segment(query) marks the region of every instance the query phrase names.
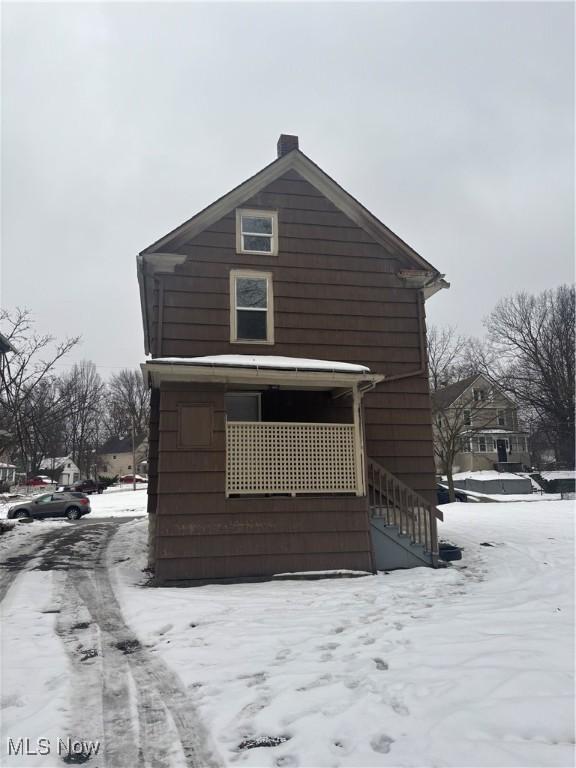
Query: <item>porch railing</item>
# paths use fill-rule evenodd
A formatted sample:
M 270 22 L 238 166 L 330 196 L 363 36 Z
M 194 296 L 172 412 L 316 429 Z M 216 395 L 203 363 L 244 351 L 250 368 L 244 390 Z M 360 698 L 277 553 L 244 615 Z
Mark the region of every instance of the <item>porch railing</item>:
M 415 491 L 406 485 L 394 475 L 372 459 L 367 459 L 367 475 L 369 504 L 371 516 L 383 519 L 386 524 L 395 527 L 400 533 L 409 537 L 411 543 L 419 544 L 432 556 L 433 566 L 438 564 L 438 546 L 436 520 L 443 519 L 442 513 L 431 503 Z
M 354 424 L 327 423 L 263 422 L 235 422 L 226 424 L 227 447 L 226 452 L 226 495 L 283 494 L 292 495 L 322 493 L 332 494 L 347 493 L 356 493 L 361 484 L 359 480 Z

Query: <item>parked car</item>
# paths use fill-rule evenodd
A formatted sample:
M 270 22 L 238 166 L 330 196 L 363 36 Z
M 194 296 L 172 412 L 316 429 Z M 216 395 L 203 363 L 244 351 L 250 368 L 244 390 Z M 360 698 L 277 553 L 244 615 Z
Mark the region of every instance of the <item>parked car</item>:
M 134 480 L 134 475 L 130 474 L 120 476 L 119 481 L 122 483 L 132 483 Z M 136 474 L 135 481 L 139 483 L 147 483 L 148 479 L 140 475 Z
M 25 481 L 25 485 L 34 487 L 39 486 L 43 486 L 52 484 L 54 482 L 47 476 L 36 476 Z
M 67 485 L 59 486 L 57 490 L 60 491 L 70 492 L 74 491 L 89 495 L 92 493 L 96 493 L 100 494 L 105 490 L 106 486 L 105 484 L 96 482 L 90 479 Z
M 449 503 L 449 492 L 448 487 L 437 483 L 437 504 L 444 504 Z M 466 493 L 458 489 L 455 489 L 455 500 L 459 502 L 467 502 L 468 500 Z
M 60 492 L 53 492 L 32 497 L 10 507 L 6 518 L 11 519 L 31 518 L 40 519 L 54 517 L 65 517 L 71 520 L 77 520 L 91 512 L 90 502 L 87 496 L 78 493 Z

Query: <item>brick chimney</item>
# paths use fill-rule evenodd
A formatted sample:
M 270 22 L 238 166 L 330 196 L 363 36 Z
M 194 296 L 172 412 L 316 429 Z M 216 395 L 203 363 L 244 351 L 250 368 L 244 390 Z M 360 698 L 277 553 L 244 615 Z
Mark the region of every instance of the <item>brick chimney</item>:
M 277 154 L 278 158 L 279 158 L 287 154 L 293 150 L 299 148 L 299 143 L 298 136 L 281 134 L 278 141 L 277 146 Z

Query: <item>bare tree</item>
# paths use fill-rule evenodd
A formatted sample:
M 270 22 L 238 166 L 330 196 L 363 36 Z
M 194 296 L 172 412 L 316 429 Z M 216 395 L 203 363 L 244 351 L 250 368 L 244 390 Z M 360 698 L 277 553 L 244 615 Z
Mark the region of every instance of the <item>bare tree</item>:
M 554 290 L 547 290 L 535 296 L 523 292 L 501 300 L 485 322 L 494 354 L 490 364 L 491 374 L 524 408 L 532 413 L 532 419 L 547 436 L 555 451 L 559 464 L 572 469 L 575 464 L 575 294 L 573 286 L 564 285 Z
M 140 372 L 136 370 L 123 369 L 119 373 L 112 376 L 108 384 L 107 402 L 106 430 L 109 437 L 126 437 L 134 431 L 136 435 L 141 435 L 147 432 L 150 410 L 150 399 L 149 390 Z
M 64 403 L 55 384 L 54 367 L 80 340 L 75 336 L 58 343 L 50 334 L 40 335 L 36 333 L 30 311 L 18 309 L 11 313 L 5 310 L 0 311 L 0 320 L 4 334 L 16 350 L 0 357 L 0 434 L 2 441 L 1 448 L 18 457 L 26 472 L 37 470 L 47 451 L 58 441 L 61 430 Z
M 461 380 L 475 373 L 484 372 L 487 361 L 491 359 L 490 351 L 483 341 L 472 337 L 467 337 L 457 333 L 456 329 L 451 326 L 440 327 L 431 325 L 427 333 L 427 349 L 430 390 L 434 391 Z
M 427 348 L 429 377 L 431 390 L 434 391 L 456 381 L 460 378 L 460 368 L 467 340 L 456 332 L 454 328 L 450 326 L 441 328 L 437 326 L 430 325 L 427 332 Z
M 67 405 L 67 410 L 65 419 L 66 431 L 64 445 L 65 454 L 70 454 L 84 476 L 89 476 L 94 469 L 96 452 L 103 433 L 102 427 L 104 412 L 105 385 L 92 362 L 84 361 L 76 365 L 60 379 L 60 390 Z

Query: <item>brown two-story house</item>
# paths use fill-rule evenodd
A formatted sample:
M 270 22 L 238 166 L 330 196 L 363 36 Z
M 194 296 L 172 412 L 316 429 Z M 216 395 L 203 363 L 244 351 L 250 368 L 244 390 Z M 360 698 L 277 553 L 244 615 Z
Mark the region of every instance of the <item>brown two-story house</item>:
M 152 357 L 141 367 L 152 389 L 149 458 L 150 560 L 159 581 L 236 579 L 285 573 L 348 569 L 361 571 L 437 563 L 434 457 L 426 356 L 424 300 L 447 285 L 438 271 L 384 225 L 298 149 L 298 137 L 282 135 L 274 162 L 146 249 L 137 257 L 146 351 Z

